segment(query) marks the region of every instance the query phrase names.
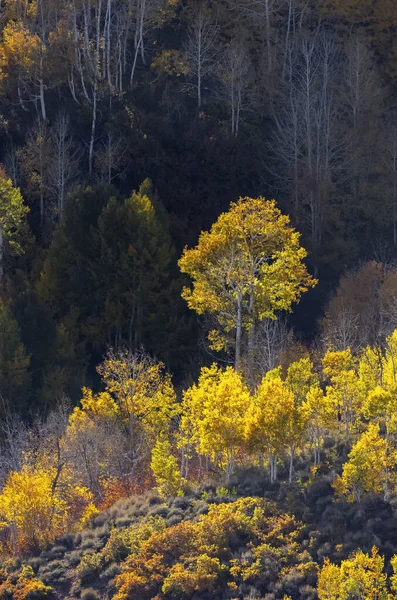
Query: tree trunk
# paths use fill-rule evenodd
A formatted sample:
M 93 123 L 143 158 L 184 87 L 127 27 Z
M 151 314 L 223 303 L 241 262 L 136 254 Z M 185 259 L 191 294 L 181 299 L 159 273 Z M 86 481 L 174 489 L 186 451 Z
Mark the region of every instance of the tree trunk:
M 254 294 L 252 290 L 250 296 L 249 308 L 249 312 L 251 320 L 251 326 L 248 333 L 248 351 L 249 373 L 253 372 L 254 361 L 255 341 L 256 327 L 254 313 L 254 303 L 255 305 Z
M 92 113 L 91 136 L 89 148 L 89 174 L 92 174 L 93 167 L 93 163 L 94 145 L 96 128 L 97 108 L 97 80 L 94 84 L 93 94 Z
M 242 299 L 240 293 L 237 300 L 237 316 L 236 333 L 236 337 L 235 344 L 236 342 L 235 357 L 235 369 L 238 370 L 240 365 L 241 357 L 241 350 L 242 328 Z
M 184 453 L 185 447 L 183 443 L 181 451 L 181 463 L 180 472 L 180 476 L 183 477 L 184 471 L 184 463 L 185 451 Z
M 259 452 L 258 461 L 259 459 L 259 467 L 262 472 L 264 469 L 264 457 L 263 452 Z
M 41 112 L 43 121 L 46 121 L 46 110 L 44 94 L 43 70 L 43 57 L 41 53 L 40 58 L 40 76 L 39 80 L 40 98 Z
M 228 460 L 226 470 L 226 484 L 228 485 L 233 471 L 234 465 L 234 454 L 232 453 Z
M 270 479 L 271 483 L 274 483 L 277 479 L 277 456 L 271 453 L 269 455 L 269 459 Z
M 289 467 L 289 481 L 290 485 L 292 483 L 293 473 L 293 469 L 294 453 L 293 449 L 291 449 Z
M 184 477 L 187 481 L 189 474 L 189 457 L 187 454 L 185 457 L 185 472 Z

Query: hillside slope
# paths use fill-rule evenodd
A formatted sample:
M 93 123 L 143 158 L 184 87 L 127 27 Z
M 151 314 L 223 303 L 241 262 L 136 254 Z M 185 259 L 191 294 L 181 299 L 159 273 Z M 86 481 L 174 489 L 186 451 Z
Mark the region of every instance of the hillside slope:
M 317 474 L 312 482 L 303 470 L 300 488 L 278 483 L 271 486 L 259 470 L 251 468 L 239 472 L 228 490 L 209 485 L 184 497 L 163 499 L 154 492 L 122 500 L 92 520 L 89 527 L 80 533 L 61 537 L 38 556 L 3 563 L 0 597 L 21 600 L 48 598 L 67 598 L 131 600 L 182 598 L 265 598 L 269 600 L 290 596 L 294 599 L 317 599 L 317 572 L 326 557 L 337 564 L 359 549 L 369 553 L 374 545 L 388 562 L 397 549 L 397 519 L 392 506 L 373 496 L 360 505 L 335 502 L 329 474 Z

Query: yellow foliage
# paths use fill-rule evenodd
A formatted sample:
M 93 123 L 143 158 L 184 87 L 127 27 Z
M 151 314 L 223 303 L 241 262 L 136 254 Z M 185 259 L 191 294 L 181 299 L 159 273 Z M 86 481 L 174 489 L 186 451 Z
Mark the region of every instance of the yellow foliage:
M 0 525 L 2 529 L 15 533 L 12 550 L 23 550 L 40 548 L 54 540 L 56 536 L 66 532 L 74 518 L 79 517 L 90 504 L 92 496 L 86 488 L 74 485 L 73 481 L 68 481 L 67 476 L 62 479 L 61 486 L 56 469 L 37 466 L 30 468 L 26 466 L 19 472 L 11 472 L 0 495 Z
M 84 387 L 82 391 L 83 392 L 83 396 L 80 402 L 82 407 L 75 407 L 69 419 L 69 424 L 72 430 L 83 429 L 88 426 L 93 419 L 109 419 L 116 418 L 120 413 L 120 409 L 109 393 L 105 392 L 95 394 L 88 388 Z
M 385 356 L 383 363 L 383 371 L 382 382 L 383 386 L 389 389 L 397 385 L 397 328 L 386 340 Z
M 262 198 L 255 199 L 246 197 L 231 205 L 228 212 L 222 213 L 209 232 L 202 232 L 197 247 L 190 249 L 185 248 L 179 263 L 182 272 L 187 274 L 193 279 L 193 289 L 185 287 L 182 294 L 190 308 L 201 314 L 208 312 L 216 315 L 218 323 L 217 334 L 211 331 L 211 342 L 215 341 L 215 348 L 220 348 L 219 336 L 225 338 L 225 334 L 239 329 L 240 324 L 247 332 L 256 320 L 274 318 L 277 310 L 289 310 L 292 303 L 298 301 L 301 295 L 316 283 L 309 275 L 303 262 L 307 253 L 299 244 L 300 235 L 289 226 L 289 218 L 281 213 L 274 201 L 266 201 Z
M 0 598 L 6 600 L 12 599 L 15 600 L 32 600 L 36 598 L 44 599 L 53 597 L 53 588 L 44 584 L 44 583 L 35 577 L 31 566 L 23 566 L 17 577 L 12 572 L 9 576 L 5 576 L 3 581 L 0 586 Z
M 167 431 L 171 419 L 178 414 L 179 408 L 177 404 L 174 388 L 169 374 L 165 372 L 164 365 L 147 359 L 140 361 L 138 357 L 130 357 L 128 352 L 115 354 L 111 354 L 98 369 L 106 385 L 106 392 L 112 397 L 120 412 L 121 417 L 127 421 L 135 420 L 142 426 L 148 436 L 154 440 L 159 435 Z
M 201 594 L 223 597 L 222 590 L 236 591 L 243 581 L 247 581 L 252 577 L 261 577 L 269 567 L 279 570 L 281 564 L 290 558 L 294 560 L 300 547 L 296 540 L 300 534 L 300 525 L 289 515 L 280 516 L 275 506 L 259 498 L 247 497 L 231 503 L 210 506 L 207 514 L 201 516 L 198 522 L 182 522 L 175 526 L 154 533 L 135 550 L 129 556 L 122 566 L 122 572 L 116 579 L 117 592 L 113 600 L 137 600 L 168 597 L 189 598 Z M 236 558 L 235 550 L 238 544 L 246 546 L 248 552 Z M 244 559 L 249 554 L 253 560 Z
M 363 404 L 363 414 L 366 419 L 373 419 L 384 422 L 389 433 L 396 433 L 397 429 L 397 390 L 395 386 L 389 391 L 379 386 L 368 392 L 368 394 Z
M 191 559 L 187 565 L 182 565 L 180 562 L 170 568 L 169 574 L 164 581 L 162 588 L 163 593 L 167 593 L 176 594 L 181 593 L 190 596 L 199 591 L 204 592 L 210 592 L 214 589 L 216 582 L 222 571 L 226 571 L 227 567 L 221 564 L 219 559 L 205 554 L 200 554 L 197 558 Z
M 237 448 L 244 442 L 244 424 L 248 407 L 250 403 L 250 394 L 240 375 L 231 367 L 222 370 L 214 363 L 211 367 L 202 369 L 198 382 L 184 392 L 181 428 L 188 441 L 196 446 L 200 454 L 215 457 L 219 456 L 222 464 L 226 466 L 228 462 L 234 458 Z
M 308 417 L 308 411 L 306 403 L 299 405 L 295 400 L 293 393 L 283 381 L 276 374 L 270 378 L 265 377 L 260 385 L 248 410 L 245 421 L 245 437 L 248 448 L 253 451 L 267 452 L 274 457 L 289 451 L 291 463 L 296 449 L 303 444 Z
M 182 480 L 179 469 L 177 459 L 173 456 L 170 442 L 167 440 L 158 440 L 152 450 L 151 468 L 157 484 L 158 484 L 160 492 L 165 495 L 176 495 L 181 486 Z
M 151 65 L 151 68 L 161 74 L 172 75 L 178 77 L 188 74 L 188 68 L 183 59 L 180 52 L 174 49 L 163 50 L 153 58 Z
M 264 379 L 257 391 L 250 407 L 247 413 L 245 423 L 245 436 L 248 448 L 252 451 L 268 451 L 275 453 L 282 450 L 285 444 L 285 435 L 287 414 L 293 407 L 294 403 L 293 394 L 285 386 L 279 377 L 278 378 Z
M 362 404 L 365 392 L 365 389 L 356 371 L 356 363 L 351 353 L 350 348 L 349 350 L 334 352 L 328 351 L 322 360 L 324 374 L 331 380 L 331 385 L 326 388 L 327 400 L 333 405 L 335 410 L 335 415 L 340 414 L 344 430 L 345 439 L 348 439 L 356 424 L 362 408 Z
M 360 502 L 363 494 L 368 492 L 379 493 L 386 490 L 388 479 L 388 469 L 394 465 L 395 461 L 394 453 L 389 453 L 388 445 L 386 441 L 379 436 L 379 426 L 375 424 L 370 424 L 367 430 L 353 447 L 348 456 L 348 460 L 343 466 L 342 476 L 337 479 L 334 484 L 335 489 L 338 495 L 346 496 L 349 501 L 355 501 Z
M 28 74 L 32 74 L 37 66 L 39 55 L 42 50 L 40 38 L 37 34 L 32 33 L 20 22 L 9 20 L 5 26 L 3 32 L 3 38 L 0 47 L 0 78 L 4 77 L 6 70 L 9 74 L 13 74 L 13 70 L 21 69 Z
M 350 599 L 371 600 L 388 600 L 388 595 L 386 583 L 386 576 L 383 571 L 384 567 L 384 559 L 378 554 L 378 550 L 374 547 L 370 555 L 364 553 L 360 550 L 353 555 L 349 559 L 342 561 L 340 567 L 331 563 L 327 558 L 318 576 L 318 586 L 317 588 L 319 600 L 346 600 Z
M 381 385 L 382 380 L 383 362 L 383 357 L 379 349 L 376 348 L 366 347 L 360 356 L 359 367 L 359 376 L 366 394 L 367 393 L 379 385 Z
M 92 517 L 96 515 L 100 512 L 96 506 L 91 502 L 85 507 L 80 520 L 80 524 L 81 528 L 82 528 L 86 527 L 89 523 Z
M 307 357 L 291 363 L 288 368 L 287 372 L 286 383 L 287 387 L 291 390 L 294 395 L 295 401 L 296 403 L 301 404 L 305 399 L 307 394 L 312 387 L 319 384 L 318 376 L 314 372 L 313 362 Z
M 332 380 L 337 377 L 343 372 L 350 371 L 354 369 L 355 363 L 350 348 L 346 350 L 342 351 L 327 351 L 322 360 L 323 370 L 324 374 Z
M 324 436 L 327 431 L 331 431 L 337 427 L 337 409 L 328 395 L 325 395 L 320 387 L 316 385 L 310 388 L 306 396 L 306 400 L 302 406 L 306 408 L 308 419 L 307 425 L 308 427 L 308 436 L 313 445 L 314 451 L 315 464 L 319 464 L 320 460 L 320 452 Z

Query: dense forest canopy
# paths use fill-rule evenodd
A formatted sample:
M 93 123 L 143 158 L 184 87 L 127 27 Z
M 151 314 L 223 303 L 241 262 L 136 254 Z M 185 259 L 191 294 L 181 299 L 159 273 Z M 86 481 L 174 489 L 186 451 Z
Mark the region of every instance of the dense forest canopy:
M 29 404 L 36 408 L 48 404 L 48 397 L 65 390 L 76 399 L 86 376 L 95 378 L 95 367 L 109 344 L 142 344 L 182 377 L 189 376 L 201 335 L 180 297 L 182 282 L 176 264 L 182 248 L 195 243 L 201 230 L 208 230 L 221 212 L 240 196 L 274 198 L 301 234 L 311 272 L 321 281 L 292 319 L 306 343 L 318 332 L 316 325 L 341 273 L 365 261 L 392 262 L 397 241 L 397 119 L 394 108 L 395 84 L 395 11 L 391 0 L 321 0 L 183 0 L 13 1 L 3 3 L 0 57 L 1 116 L 1 160 L 4 166 L 2 202 L 8 215 L 4 224 L 2 264 L 4 299 L 18 325 L 25 351 L 31 358 Z M 157 216 L 147 215 L 138 194 L 148 197 Z M 11 199 L 7 179 L 21 192 L 23 200 Z M 37 321 L 47 341 L 41 344 L 34 332 Z M 128 259 L 135 253 L 140 267 Z
M 318 600 L 386 600 L 397 597 L 397 198 L 397 8 L 394 0 L 3 0 L 0 9 L 0 600 L 63 598 L 131 600 L 211 599 Z

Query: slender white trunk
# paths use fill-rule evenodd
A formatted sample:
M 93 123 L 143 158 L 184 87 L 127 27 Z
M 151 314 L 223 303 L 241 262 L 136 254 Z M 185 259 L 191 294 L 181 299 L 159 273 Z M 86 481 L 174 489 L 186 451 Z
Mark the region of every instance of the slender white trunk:
M 43 76 L 44 72 L 43 63 L 43 57 L 41 53 L 40 58 L 40 76 L 39 81 L 40 99 L 41 113 L 43 121 L 46 121 L 46 109 L 44 93 L 44 87 Z
M 293 473 L 294 452 L 294 451 L 291 447 L 290 453 L 289 470 L 289 481 L 290 485 L 292 483 Z
M 91 131 L 91 135 L 89 147 L 89 174 L 92 175 L 93 165 L 93 161 L 94 147 L 96 127 L 97 109 L 97 82 L 95 81 L 93 89 L 92 117 Z
M 238 294 L 237 307 L 237 314 L 236 333 L 236 337 L 235 341 L 236 345 L 235 354 L 235 368 L 237 371 L 240 365 L 241 357 L 241 350 L 242 328 L 242 301 L 241 294 Z

